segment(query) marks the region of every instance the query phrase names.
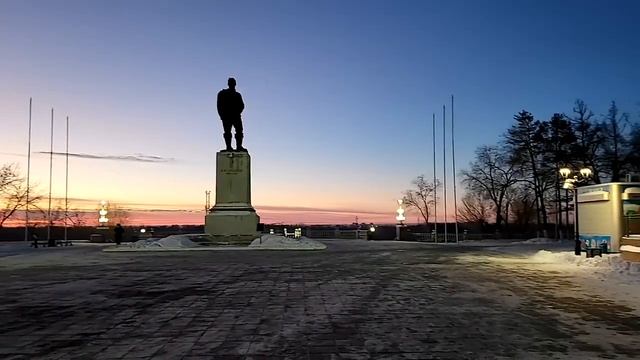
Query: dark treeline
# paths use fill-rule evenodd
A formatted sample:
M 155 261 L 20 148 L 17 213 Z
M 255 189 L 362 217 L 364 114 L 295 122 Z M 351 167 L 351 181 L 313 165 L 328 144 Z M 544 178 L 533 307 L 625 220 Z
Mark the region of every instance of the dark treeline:
M 530 112 L 523 110 L 514 115 L 514 123 L 503 135 L 498 144 L 478 146 L 474 159 L 466 170 L 461 171 L 462 181 L 466 188 L 466 193 L 460 204 L 460 221 L 474 223 L 481 227 L 486 227 L 490 221 L 494 221 L 497 228 L 536 226 L 537 230 L 547 229 L 550 222 L 565 221 L 557 218 L 559 204 L 565 203 L 567 194 L 561 190 L 560 168 L 566 167 L 576 170 L 586 167 L 592 169 L 592 183 L 624 181 L 627 174 L 640 173 L 640 128 L 637 123 L 631 123 L 629 113 L 621 112 L 615 102 L 611 102 L 606 115 L 596 116 L 584 101 L 577 99 L 570 114 L 558 113 L 545 120 L 538 119 Z

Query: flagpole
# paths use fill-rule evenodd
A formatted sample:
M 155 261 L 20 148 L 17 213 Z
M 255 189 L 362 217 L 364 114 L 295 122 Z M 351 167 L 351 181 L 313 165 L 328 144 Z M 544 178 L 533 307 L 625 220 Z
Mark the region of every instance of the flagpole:
M 436 164 L 436 124 L 435 113 L 433 113 L 432 126 L 433 148 L 433 177 L 434 191 L 433 195 L 434 199 L 434 242 L 438 243 L 437 242 L 437 238 L 438 234 L 437 229 L 437 181 L 436 169 L 437 171 Z
M 56 246 L 51 237 L 51 213 L 52 191 L 52 169 L 53 147 L 53 137 L 54 115 L 54 110 L 52 107 L 51 112 L 51 125 L 50 148 L 50 153 L 49 189 L 48 203 L 47 230 L 47 239 L 49 248 Z
M 448 242 L 447 233 L 447 192 L 446 159 L 446 108 L 443 104 L 443 187 L 444 191 L 443 195 L 444 213 L 444 235 L 445 243 Z
M 454 97 L 452 93 L 451 98 L 451 138 L 452 158 L 453 180 L 453 192 L 454 202 L 455 230 L 455 234 L 456 242 L 459 242 L 458 216 L 457 201 L 457 191 L 456 176 L 455 153 L 454 118 Z
M 65 203 L 64 234 L 64 240 L 66 246 L 68 239 L 68 199 L 68 183 L 69 161 L 69 118 L 67 115 L 66 120 L 66 142 L 65 163 L 66 161 L 65 168 Z
M 30 171 L 31 149 L 31 140 L 32 118 L 32 99 L 30 96 L 29 103 L 29 109 L 28 132 L 28 141 L 27 164 L 26 189 L 25 219 L 25 242 L 28 242 L 29 234 L 29 207 L 30 183 Z

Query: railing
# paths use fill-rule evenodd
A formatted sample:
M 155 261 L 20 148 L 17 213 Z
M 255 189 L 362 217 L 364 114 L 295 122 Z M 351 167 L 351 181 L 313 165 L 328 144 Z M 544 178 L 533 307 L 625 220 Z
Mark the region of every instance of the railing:
M 456 237 L 455 233 L 448 233 L 446 237 L 446 242 L 445 239 L 445 235 L 442 233 L 437 234 L 431 233 L 410 233 L 409 235 L 413 240 L 423 242 L 434 242 L 443 243 L 456 242 Z M 459 233 L 458 239 L 463 241 L 463 234 Z
M 368 230 L 350 230 L 328 229 L 306 229 L 306 236 L 310 238 L 323 239 L 358 239 L 367 240 Z
M 515 234 L 495 232 L 497 233 L 469 233 L 461 230 L 458 235 L 459 241 L 468 240 L 490 240 L 513 239 L 522 239 L 524 240 L 536 237 L 536 234 L 523 233 Z M 414 240 L 424 242 L 436 242 L 441 243 L 447 242 L 447 243 L 456 241 L 456 237 L 455 233 L 447 232 L 446 242 L 444 233 L 438 233 L 437 235 L 432 232 L 430 233 L 411 233 L 410 235 Z

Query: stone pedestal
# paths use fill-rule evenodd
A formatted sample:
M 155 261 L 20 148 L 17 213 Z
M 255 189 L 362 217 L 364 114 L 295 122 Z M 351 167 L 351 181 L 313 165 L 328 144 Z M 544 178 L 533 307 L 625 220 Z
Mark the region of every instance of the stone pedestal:
M 259 218 L 251 204 L 250 155 L 246 152 L 218 152 L 216 158 L 216 180 L 215 205 L 209 211 L 205 218 L 205 233 L 209 234 L 215 242 L 248 243 L 260 235 L 257 230 Z

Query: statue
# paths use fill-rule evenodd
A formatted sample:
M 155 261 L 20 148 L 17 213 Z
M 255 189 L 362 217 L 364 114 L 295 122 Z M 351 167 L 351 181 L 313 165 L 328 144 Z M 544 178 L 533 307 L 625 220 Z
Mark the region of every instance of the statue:
M 228 78 L 228 88 L 220 91 L 217 96 L 217 111 L 222 121 L 224 132 L 223 136 L 225 141 L 226 147 L 224 151 L 228 152 L 235 150 L 231 147 L 232 137 L 231 128 L 235 128 L 236 149 L 235 151 L 247 152 L 246 148 L 242 147 L 243 137 L 243 130 L 241 114 L 244 109 L 244 104 L 241 94 L 235 90 L 236 84 L 236 80 L 233 78 Z

